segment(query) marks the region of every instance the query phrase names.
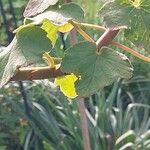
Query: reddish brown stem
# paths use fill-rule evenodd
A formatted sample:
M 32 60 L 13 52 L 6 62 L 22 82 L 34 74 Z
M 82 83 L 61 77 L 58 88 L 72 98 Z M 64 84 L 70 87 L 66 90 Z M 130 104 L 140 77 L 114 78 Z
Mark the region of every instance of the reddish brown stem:
M 71 45 L 75 45 L 73 44 L 77 43 L 76 32 L 75 28 L 74 30 L 73 28 L 69 35 Z
M 65 75 L 65 73 L 64 73 L 59 69 L 55 70 L 57 69 L 51 68 L 47 66 L 48 67 L 34 67 L 30 68 L 30 67 L 23 68 L 19 68 L 15 76 L 11 78 L 11 81 L 15 81 L 30 80 L 36 80 L 45 79 L 52 78 Z
M 115 38 L 118 33 L 120 29 L 116 28 L 108 28 L 104 33 L 96 42 L 97 47 L 98 51 L 100 50 L 102 46 L 106 46 Z
M 86 115 L 84 102 L 84 98 L 81 98 L 77 97 L 77 102 L 80 114 L 80 122 L 82 134 L 83 140 L 83 144 L 84 150 L 91 150 L 90 145 L 89 133 L 88 128 L 87 116 Z M 73 45 L 77 43 L 77 39 L 76 32 L 77 31 L 73 30 L 70 32 L 70 43 Z
M 88 123 L 86 114 L 85 109 L 84 98 L 78 98 L 77 103 L 78 101 L 78 106 L 80 114 L 80 121 L 82 132 L 82 134 L 84 142 L 83 141 L 84 146 L 84 150 L 91 150 L 90 147 L 89 133 L 88 128 Z

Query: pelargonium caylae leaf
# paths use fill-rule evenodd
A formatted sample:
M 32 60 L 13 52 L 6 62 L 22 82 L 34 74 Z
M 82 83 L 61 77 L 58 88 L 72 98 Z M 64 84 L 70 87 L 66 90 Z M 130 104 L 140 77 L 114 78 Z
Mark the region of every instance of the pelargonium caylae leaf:
M 96 44 L 94 43 L 86 42 L 82 42 L 77 44 L 76 44 L 68 49 L 62 61 L 61 65 L 61 69 L 63 72 L 76 74 L 75 75 L 79 78 L 78 79 L 75 83 L 76 91 L 79 96 L 87 97 L 88 96 L 95 93 L 97 91 L 104 88 L 104 87 L 109 85 L 113 83 L 116 79 L 120 78 L 124 78 L 127 79 L 131 78 L 133 69 L 131 64 L 126 56 L 120 53 L 115 51 L 112 49 L 107 47 L 103 47 L 100 51 L 99 54 L 96 50 Z

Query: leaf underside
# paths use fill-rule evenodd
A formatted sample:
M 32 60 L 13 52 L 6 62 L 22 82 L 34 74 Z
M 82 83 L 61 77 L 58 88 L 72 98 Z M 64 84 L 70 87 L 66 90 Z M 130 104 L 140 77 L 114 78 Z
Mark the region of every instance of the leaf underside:
M 80 78 L 75 82 L 76 91 L 79 96 L 87 97 L 88 96 L 94 93 L 98 90 L 103 88 L 113 83 L 116 79 L 120 78 L 124 78 L 128 79 L 131 78 L 133 69 L 126 56 L 111 49 L 107 47 L 102 48 L 99 54 L 97 53 L 96 52 L 96 46 L 94 43 L 86 42 L 82 42 L 75 45 L 67 50 L 65 56 L 62 61 L 61 65 L 61 69 L 63 72 L 72 73 L 73 73 Z
M 39 27 L 33 26 L 29 26 L 20 30 L 16 35 L 16 36 L 10 44 L 10 45 L 3 50 L 0 54 L 0 88 L 10 80 L 15 74 L 18 68 L 22 66 L 26 66 L 31 63 L 40 63 L 42 55 L 43 52 L 51 50 L 52 45 L 51 47 L 50 41 L 46 36 L 46 32 Z
M 57 0 L 30 0 L 28 3 L 26 8 L 23 14 L 25 16 L 23 17 L 28 17 L 36 15 L 43 12 L 45 10 L 49 7 L 49 6 L 54 5 L 59 1 Z
M 129 28 L 125 30 L 125 37 L 138 47 L 138 48 L 146 50 L 150 55 L 150 12 L 150 8 L 149 1 L 147 0 L 132 1 L 130 0 L 108 0 L 104 5 L 100 11 L 99 14 L 102 19 L 103 17 L 103 20 L 105 24 L 107 27 L 118 26 L 126 26 Z

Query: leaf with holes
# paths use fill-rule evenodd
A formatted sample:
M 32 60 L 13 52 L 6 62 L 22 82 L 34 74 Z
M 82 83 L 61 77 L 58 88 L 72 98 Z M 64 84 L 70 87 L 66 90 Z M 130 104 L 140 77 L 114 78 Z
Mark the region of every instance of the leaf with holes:
M 0 87 L 1 87 L 5 84 L 13 77 L 17 70 L 17 68 L 22 66 L 25 65 L 25 66 L 29 64 L 30 63 L 39 63 L 42 59 L 42 54 L 44 51 L 48 51 L 51 50 L 52 45 L 51 47 L 50 41 L 46 36 L 46 32 L 39 27 L 32 26 L 28 26 L 28 27 L 21 29 L 16 35 L 16 36 L 8 47 L 5 48 L 0 54 Z
M 128 39 L 138 47 L 141 49 L 144 49 L 150 52 L 150 8 L 149 1 L 147 0 L 138 0 L 134 1 L 126 0 L 110 0 L 106 2 L 102 8 L 99 13 L 100 17 L 102 17 L 107 27 L 116 26 L 126 26 L 129 28 L 125 30 L 125 35 L 127 39 Z
M 133 69 L 131 65 L 126 56 L 111 49 L 106 47 L 102 48 L 100 52 L 96 52 L 96 44 L 88 42 L 81 42 L 68 49 L 62 61 L 61 66 L 61 70 L 64 72 L 70 73 L 74 73 L 79 78 L 75 83 L 76 91 L 79 96 L 81 96 L 85 97 L 90 95 L 94 93 L 98 90 L 103 88 L 113 83 L 116 79 L 120 78 L 124 78 L 128 79 L 131 78 Z

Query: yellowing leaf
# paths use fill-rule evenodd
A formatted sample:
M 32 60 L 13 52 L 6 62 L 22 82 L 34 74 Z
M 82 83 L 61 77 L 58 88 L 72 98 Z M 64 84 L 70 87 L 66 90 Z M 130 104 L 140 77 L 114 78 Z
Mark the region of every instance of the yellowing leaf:
M 62 25 L 55 24 L 47 19 L 43 22 L 43 24 L 41 28 L 47 32 L 47 36 L 51 41 L 53 46 L 54 46 L 58 37 L 57 38 L 57 33 L 58 31 L 63 33 L 68 32 L 74 28 L 73 25 L 69 24 L 71 23 L 66 23 Z
M 51 40 L 53 47 L 55 45 L 57 38 L 57 34 L 58 28 L 59 26 L 54 24 L 48 20 L 45 20 L 43 23 L 43 24 L 41 28 L 47 32 L 47 37 Z
M 63 33 L 68 32 L 72 30 L 74 28 L 72 24 L 68 23 L 64 23 L 66 24 L 59 26 L 58 31 L 62 32 Z
M 74 85 L 76 81 L 78 78 L 73 74 L 69 75 L 68 75 L 61 77 L 56 78 L 54 83 L 56 86 L 60 86 L 60 90 L 64 93 L 63 94 L 70 98 L 75 98 L 77 96 L 75 88 L 75 85 Z

